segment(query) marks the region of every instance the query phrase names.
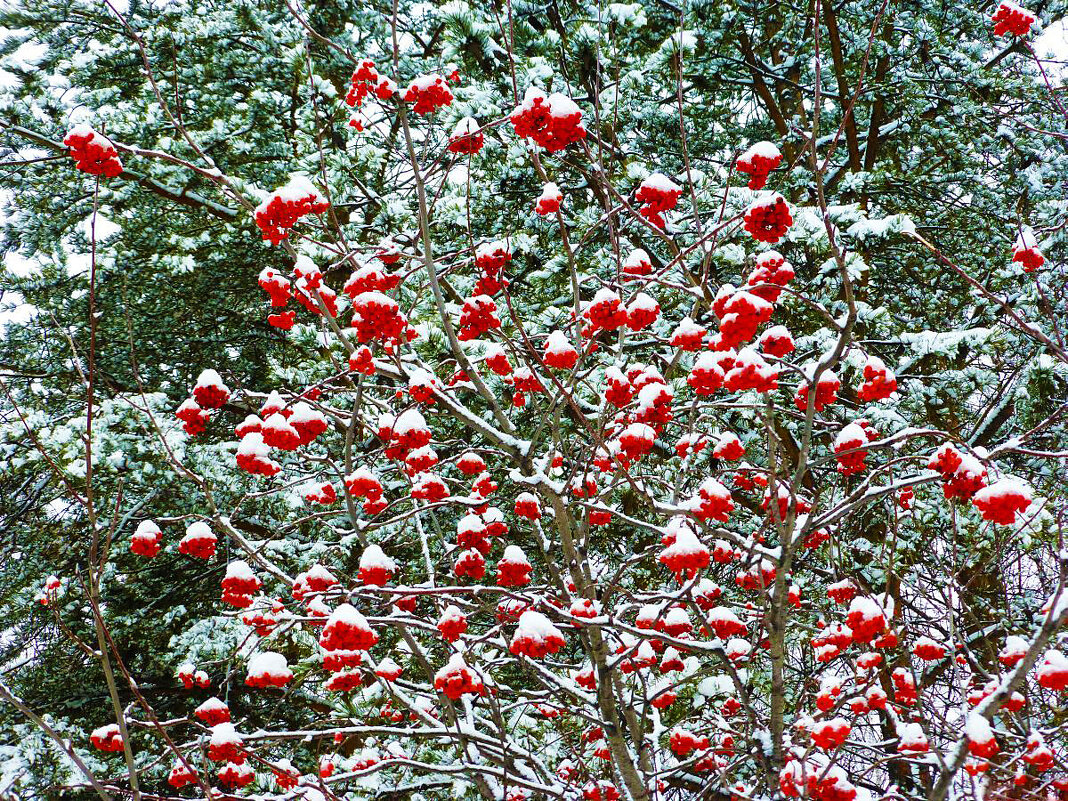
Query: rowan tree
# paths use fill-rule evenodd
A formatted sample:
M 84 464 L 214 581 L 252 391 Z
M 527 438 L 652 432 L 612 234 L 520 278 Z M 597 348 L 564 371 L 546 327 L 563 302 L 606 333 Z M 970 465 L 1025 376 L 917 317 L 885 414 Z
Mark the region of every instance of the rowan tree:
M 1065 102 L 1058 64 L 1039 31 L 1062 20 L 1064 5 L 772 4 L 644 3 L 105 3 L 30 3 L 3 12 L 4 286 L 15 299 L 3 324 L 0 508 L 3 518 L 0 792 L 19 798 L 195 798 L 812 799 L 1066 798 L 1066 441 Z

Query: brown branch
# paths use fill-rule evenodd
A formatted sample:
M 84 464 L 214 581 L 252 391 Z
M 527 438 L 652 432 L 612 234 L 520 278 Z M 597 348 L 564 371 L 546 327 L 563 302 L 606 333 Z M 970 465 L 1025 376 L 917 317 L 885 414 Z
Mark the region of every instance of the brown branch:
M 172 201 L 193 209 L 206 212 L 219 219 L 229 222 L 234 220 L 238 214 L 236 210 L 219 204 L 193 192 L 166 184 L 136 170 L 124 169 L 116 178 L 139 185 L 151 192 Z M 67 148 L 63 143 L 26 128 L 0 120 L 0 128 L 40 145 L 62 153 L 67 153 Z
M 760 68 L 755 57 L 751 41 L 743 28 L 738 34 L 739 47 L 743 56 L 744 61 L 750 72 L 754 89 L 766 108 L 775 126 L 780 138 L 785 139 L 789 132 L 789 126 L 774 96 L 763 79 Z
M 853 111 L 853 104 L 849 101 L 850 91 L 845 73 L 845 66 L 840 35 L 833 3 L 824 3 L 824 14 L 832 58 L 833 67 L 843 114 L 843 121 L 850 164 L 853 172 L 859 172 L 863 169 L 861 159 L 856 121 Z

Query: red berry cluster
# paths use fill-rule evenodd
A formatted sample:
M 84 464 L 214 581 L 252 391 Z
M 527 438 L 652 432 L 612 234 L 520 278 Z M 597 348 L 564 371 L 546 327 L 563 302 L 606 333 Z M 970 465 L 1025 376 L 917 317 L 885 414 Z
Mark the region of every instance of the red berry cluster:
M 758 190 L 763 188 L 771 171 L 778 167 L 782 160 L 782 156 L 778 149 L 773 143 L 764 141 L 755 144 L 738 157 L 736 164 L 737 171 L 749 175 L 747 186 L 752 190 Z
M 353 325 L 356 329 L 357 337 L 362 344 L 375 339 L 398 341 L 405 335 L 408 326 L 407 320 L 400 310 L 399 304 L 391 298 L 378 291 L 368 291 L 357 295 L 353 301 Z
M 987 470 L 976 457 L 962 452 L 949 443 L 945 443 L 930 457 L 927 467 L 940 473 L 943 481 L 943 493 L 946 499 L 954 499 L 969 500 L 981 489 L 987 485 Z
M 657 227 L 662 229 L 665 225 L 663 213 L 675 208 L 683 190 L 669 178 L 662 173 L 656 172 L 647 177 L 638 188 L 635 198 L 640 205 L 638 210 L 641 215 L 647 219 Z
M 1037 19 L 1036 15 L 1029 11 L 1008 0 L 1002 0 L 992 16 L 992 20 L 995 24 L 994 33 L 997 36 L 1011 35 L 1016 36 L 1023 36 L 1027 34 Z
M 782 255 L 772 250 L 760 254 L 755 261 L 755 266 L 747 278 L 746 289 L 753 294 L 772 303 L 777 302 L 784 287 L 795 277 L 795 271 Z
M 149 558 L 155 557 L 160 551 L 161 547 L 162 533 L 158 526 L 151 520 L 145 520 L 140 523 L 131 539 L 131 551 L 135 554 Z
M 582 332 L 585 337 L 598 331 L 613 331 L 626 324 L 629 318 L 618 294 L 607 287 L 603 287 L 595 295 L 584 311 L 584 315 L 588 321 L 588 325 Z
M 775 193 L 768 198 L 756 202 L 749 207 L 744 216 L 744 226 L 746 230 L 755 239 L 773 244 L 781 240 L 793 222 L 789 206 L 781 195 Z
M 119 728 L 117 724 L 111 724 L 101 727 L 93 731 L 90 736 L 91 743 L 99 750 L 106 752 L 115 752 L 122 751 L 124 746 L 122 737 Z
M 88 174 L 114 178 L 123 172 L 123 167 L 113 143 L 106 137 L 98 133 L 88 126 L 77 126 L 69 131 L 63 142 L 69 149 L 70 155 L 74 160 L 77 169 Z
M 555 213 L 559 211 L 563 200 L 563 196 L 559 188 L 555 183 L 549 182 L 544 185 L 542 193 L 536 202 L 535 211 L 538 215 L 545 216 Z
M 753 293 L 743 290 L 736 290 L 728 283 L 718 293 L 713 305 L 713 311 L 719 319 L 720 338 L 719 345 L 723 348 L 735 348 L 754 337 L 759 326 L 769 321 L 774 310 L 772 303 Z
M 291 285 L 288 279 L 268 265 L 260 273 L 258 277 L 259 285 L 270 297 L 272 307 L 285 307 L 291 295 Z
M 1025 272 L 1032 272 L 1043 265 L 1045 261 L 1044 255 L 1036 249 L 1028 248 L 1015 251 L 1013 255 L 1012 261 L 1022 264 Z
M 387 100 L 396 92 L 396 87 L 392 80 L 379 74 L 371 60 L 365 58 L 351 76 L 351 86 L 344 101 L 351 107 L 360 107 L 364 98 L 373 90 L 378 99 Z
M 246 608 L 252 605 L 252 597 L 262 586 L 262 581 L 252 574 L 245 562 L 239 561 L 228 566 L 227 573 L 221 581 L 223 602 L 238 608 Z M 236 570 L 232 568 L 234 564 L 241 566 Z
M 729 351 L 725 353 L 719 364 L 725 368 L 724 388 L 730 392 L 737 392 L 752 390 L 763 393 L 772 391 L 778 388 L 779 370 L 771 365 L 758 353 L 750 348 L 744 348 L 732 357 Z
M 387 272 L 374 265 L 366 265 L 355 270 L 342 290 L 352 299 L 363 293 L 373 291 L 382 292 L 393 290 L 400 284 L 401 274 Z
M 822 373 L 816 385 L 816 396 L 814 402 L 815 412 L 822 412 L 826 406 L 834 402 L 837 398 L 837 393 L 841 386 L 841 382 L 833 371 L 827 370 Z M 810 388 L 808 382 L 799 386 L 794 399 L 796 407 L 803 413 L 807 412 Z
M 410 83 L 404 95 L 404 100 L 414 104 L 413 111 L 418 114 L 424 115 L 432 113 L 441 108 L 448 107 L 453 102 L 453 95 L 445 79 L 440 76 L 426 75 L 417 78 Z
M 507 281 L 500 276 L 501 270 L 512 259 L 512 255 L 505 241 L 498 240 L 492 242 L 480 244 L 475 251 L 475 265 L 483 274 L 476 283 L 472 294 L 491 296 L 497 293 L 502 287 L 507 285 Z
M 256 208 L 254 214 L 256 223 L 263 235 L 264 240 L 276 245 L 288 237 L 289 231 L 301 217 L 310 214 L 319 214 L 325 212 L 329 206 L 326 200 L 306 177 L 294 176 L 287 184 L 274 192 Z
M 844 427 L 835 440 L 833 446 L 838 464 L 838 471 L 843 475 L 847 476 L 862 472 L 867 468 L 865 463 L 867 451 L 861 448 L 878 435 L 866 421 L 859 421 Z
M 461 654 L 456 653 L 445 666 L 435 674 L 434 688 L 452 700 L 457 700 L 465 694 L 485 694 L 485 687 L 479 675 L 466 665 Z
M 465 300 L 459 320 L 460 328 L 458 337 L 462 342 L 475 339 L 490 330 L 500 328 L 501 322 L 497 315 L 497 305 L 488 295 L 476 295 Z
M 586 137 L 587 132 L 582 123 L 582 113 L 578 106 L 567 96 L 555 92 L 547 97 L 537 87 L 530 87 L 526 92 L 523 103 L 516 107 L 509 116 L 517 135 L 522 138 L 528 138 L 551 153 L 557 152 Z
M 978 491 L 973 498 L 973 505 L 980 510 L 983 519 L 1003 525 L 1015 524 L 1016 514 L 1026 511 L 1032 501 L 1030 489 L 1015 479 L 1003 479 Z
M 1034 233 L 1029 229 L 1023 229 L 1019 234 L 1012 250 L 1012 262 L 1022 264 L 1025 272 L 1032 272 L 1042 266 L 1045 262 L 1045 258 L 1038 246 Z
M 451 135 L 447 148 L 450 152 L 460 155 L 472 155 L 480 151 L 484 143 L 484 136 L 477 121 L 470 117 L 464 117 L 456 125 Z
M 887 398 L 897 390 L 897 382 L 896 377 L 878 357 L 870 357 L 863 369 L 864 382 L 857 390 L 858 399 L 865 402 L 881 400 Z

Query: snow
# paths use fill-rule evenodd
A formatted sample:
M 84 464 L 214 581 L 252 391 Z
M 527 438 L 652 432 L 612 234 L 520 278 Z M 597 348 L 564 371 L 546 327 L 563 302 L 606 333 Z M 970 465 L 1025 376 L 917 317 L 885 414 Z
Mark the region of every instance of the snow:
M 293 174 L 285 185 L 275 190 L 274 196 L 287 202 L 296 203 L 310 197 L 317 203 L 325 202 L 325 198 L 306 176 L 299 174 Z M 262 205 L 265 207 L 269 199 Z
M 1007 498 L 1020 498 L 1030 502 L 1032 498 L 1031 488 L 1019 478 L 1010 476 L 1001 479 L 994 483 L 977 491 L 973 497 L 973 502 L 977 505 Z M 976 470 L 976 465 L 970 465 L 971 472 Z M 962 464 L 962 468 L 958 470 L 958 475 L 964 468 Z M 979 466 L 981 473 L 981 464 L 976 461 Z
M 381 673 L 387 675 L 400 674 L 402 670 L 398 663 L 390 657 L 386 657 L 378 662 L 376 670 Z
M 398 416 L 393 424 L 393 430 L 395 435 L 402 437 L 413 432 L 423 431 L 428 430 L 428 426 L 424 417 L 417 409 L 407 409 Z
M 272 390 L 266 397 L 262 406 L 261 407 L 261 414 L 268 408 L 276 410 L 282 409 L 286 407 L 286 402 L 276 390 Z
M 857 615 L 861 620 L 872 621 L 884 616 L 883 611 L 875 600 L 869 597 L 863 596 L 859 596 L 852 599 L 849 609 L 849 616 Z
M 162 533 L 158 525 L 153 520 L 143 520 L 138 525 L 133 536 L 140 537 L 152 537 L 154 538 Z
M 744 625 L 730 608 L 725 606 L 717 606 L 708 612 L 706 617 L 710 624 L 726 624 L 734 627 L 740 630 L 744 628 Z
M 476 513 L 469 512 L 457 522 L 457 534 L 478 536 L 485 532 L 485 525 L 482 519 Z M 524 493 L 524 495 L 529 495 L 529 493 Z M 530 496 L 532 500 L 534 496 Z
M 319 564 L 315 564 L 307 571 L 306 576 L 309 580 L 332 585 L 337 583 L 336 577 L 326 568 Z
M 397 568 L 395 561 L 387 555 L 384 552 L 380 546 L 372 543 L 365 548 L 359 560 L 359 568 L 364 569 L 377 568 L 384 569 L 391 572 L 395 572 Z
M 654 312 L 660 307 L 657 301 L 647 294 L 643 292 L 639 292 L 627 306 L 628 312 L 634 310 Z
M 326 626 L 329 627 L 340 625 L 357 630 L 369 630 L 370 627 L 365 617 L 349 603 L 342 603 L 333 611 L 327 621 Z
M 630 423 L 627 427 L 621 434 L 621 438 L 625 437 L 650 443 L 654 442 L 655 438 L 655 430 L 650 426 L 643 423 Z
M 775 339 L 788 339 L 792 341 L 792 334 L 786 326 L 782 325 L 775 325 L 766 329 L 760 339 L 761 344 L 766 340 Z
M 706 332 L 705 328 L 695 322 L 689 317 L 685 317 L 677 326 L 672 334 L 672 338 L 679 337 L 703 336 Z
M 756 267 L 762 268 L 770 264 L 782 262 L 785 263 L 785 259 L 782 254 L 775 250 L 768 250 L 760 253 L 755 257 L 754 262 Z
M 95 216 L 95 221 L 92 215 L 86 218 L 77 225 L 77 229 L 88 239 L 95 235 L 97 241 L 101 241 L 122 232 L 123 228 L 98 212 Z
M 289 424 L 317 422 L 326 422 L 326 418 L 321 412 L 304 402 L 297 402 L 292 408 L 292 413 L 289 418 Z
M 607 17 L 617 22 L 637 29 L 646 25 L 647 19 L 644 9 L 640 3 L 632 3 L 612 2 L 605 7 L 604 12 Z
M 973 347 L 983 344 L 993 333 L 989 328 L 976 327 L 967 329 L 939 332 L 925 330 L 918 332 L 902 332 L 899 337 L 902 342 L 908 345 L 917 356 L 939 355 L 956 356 L 959 347 L 963 344 Z
M 907 234 L 916 232 L 916 226 L 908 215 L 897 214 L 879 220 L 863 219 L 853 224 L 846 229 L 846 233 L 861 241 L 871 238 L 877 238 L 884 237 L 891 233 Z
M 601 287 L 595 294 L 592 300 L 590 301 L 589 306 L 598 306 L 604 304 L 620 303 L 620 299 L 618 293 L 607 287 Z
M 698 494 L 704 497 L 715 498 L 721 500 L 727 500 L 731 499 L 731 493 L 723 484 L 713 477 L 708 477 L 703 480 L 698 489 Z
M 758 156 L 765 159 L 774 159 L 782 156 L 777 146 L 773 143 L 765 140 L 756 143 L 751 146 L 739 157 L 739 161 L 746 163 L 751 162 L 754 156 Z
M 528 565 L 530 564 L 525 554 L 520 546 L 514 545 L 508 545 L 504 551 L 501 561 L 506 563 L 518 565 Z
M 644 249 L 636 248 L 627 257 L 624 262 L 624 268 L 636 268 L 647 263 L 651 265 L 651 261 L 649 255 Z
M 750 204 L 749 208 L 754 209 L 772 207 L 781 201 L 785 203 L 785 199 L 779 192 L 764 192 Z
M 1034 13 L 1011 0 L 999 0 L 999 7 L 1027 17 L 1035 18 Z
M 758 371 L 771 370 L 771 366 L 765 361 L 762 355 L 750 347 L 746 347 L 738 351 L 734 359 L 735 363 L 732 373 L 736 369 L 751 367 Z
M 397 302 L 392 298 L 377 290 L 370 290 L 360 293 L 353 301 L 353 308 L 358 310 L 363 307 L 372 306 L 393 310 L 400 310 Z
M 573 100 L 565 95 L 558 93 L 554 93 L 548 96 L 549 113 L 551 117 L 558 118 L 564 118 L 576 116 L 581 116 L 581 110 Z
M 295 435 L 295 429 L 291 426 L 289 421 L 280 412 L 276 412 L 265 419 L 263 423 L 263 430 L 269 430 L 279 432 L 291 432 Z
M 506 254 L 512 252 L 505 241 L 501 240 L 496 240 L 491 242 L 479 244 L 476 248 L 475 253 L 476 260 L 481 260 L 487 258 L 491 259 L 502 253 Z M 483 295 L 479 297 L 487 297 Z
M 253 571 L 246 561 L 242 560 L 235 560 L 228 563 L 225 574 L 226 578 L 230 579 L 247 580 L 255 580 L 256 578 Z
M 218 372 L 213 369 L 209 368 L 203 370 L 199 375 L 195 384 L 196 387 L 223 387 L 225 386 Z
M 436 388 L 440 386 L 440 382 L 435 375 L 424 369 L 420 368 L 411 368 L 409 372 L 408 382 L 410 387 L 417 387 Z
M 1051 60 L 1044 65 L 1054 86 L 1063 85 L 1066 72 L 1065 62 L 1068 58 L 1068 20 L 1063 18 L 1055 20 L 1042 29 L 1040 34 L 1036 36 L 1033 42 L 1033 49 L 1042 56 L 1048 54 Z
M 673 555 L 684 556 L 707 553 L 707 548 L 698 538 L 690 526 L 680 526 L 675 533 L 675 541 L 665 549 L 665 553 L 669 552 Z
M 834 441 L 834 451 L 853 449 L 859 447 L 867 443 L 867 436 L 863 428 L 856 423 L 849 423 L 839 432 Z
M 637 403 L 636 410 L 638 414 L 646 413 L 656 405 L 669 403 L 674 398 L 674 392 L 670 386 L 658 383 L 651 383 L 644 386 L 637 392 Z
M 1024 656 L 1028 652 L 1029 644 L 1026 639 L 1018 635 L 1010 635 L 1006 637 L 1005 644 L 999 654 L 999 658 L 1011 658 Z
M 561 633 L 553 623 L 543 614 L 534 610 L 527 610 L 520 617 L 516 631 L 515 637 L 537 641 L 562 638 Z
M 439 671 L 439 675 L 445 674 L 446 675 L 453 673 L 462 671 L 469 668 L 461 652 L 456 652 L 451 655 L 447 662 L 446 666 Z
M 945 651 L 945 646 L 941 643 L 928 636 L 920 636 L 914 644 L 914 651 L 923 648 L 937 648 Z
M 477 133 L 480 129 L 478 122 L 469 115 L 460 119 L 456 124 L 452 133 L 452 138 L 458 138 L 471 135 Z
M 751 644 L 746 640 L 739 638 L 731 638 L 727 643 L 725 648 L 728 658 L 733 659 L 740 659 L 746 657 L 751 652 L 752 648 Z
M 1051 675 L 1055 675 L 1068 673 L 1068 658 L 1062 651 L 1054 649 L 1050 649 L 1043 655 L 1043 661 L 1038 670 L 1038 675 L 1040 679 L 1044 676 Z
M 561 330 L 554 330 L 548 335 L 545 346 L 545 350 L 546 354 L 561 355 L 572 354 L 575 350 L 568 338 Z
M 537 86 L 530 86 L 525 90 L 523 101 L 517 109 L 518 110 L 530 111 L 539 101 L 545 101 L 545 94 Z
M 1038 249 L 1038 244 L 1036 238 L 1032 229 L 1028 227 L 1024 227 L 1019 232 L 1013 246 L 1014 252 L 1032 249 Z
M 986 743 L 994 739 L 994 734 L 989 721 L 980 714 L 974 712 L 968 715 L 965 728 L 966 734 L 969 740 L 975 743 Z
M 654 172 L 642 181 L 641 187 L 650 188 L 666 194 L 672 194 L 681 193 L 682 189 L 673 181 L 667 176 L 659 172 Z
M 927 739 L 923 731 L 921 723 L 915 722 L 899 722 L 896 729 L 898 737 L 902 745 L 911 744 L 925 743 Z
M 445 610 L 441 616 L 440 622 L 449 621 L 456 621 L 465 620 L 466 616 L 458 606 L 451 604 Z
M 204 521 L 195 521 L 188 526 L 185 533 L 185 537 L 189 539 L 214 538 L 214 535 L 209 526 Z
M 237 745 L 241 745 L 243 740 L 240 734 L 238 734 L 233 724 L 229 722 L 223 722 L 211 727 L 210 744 L 216 746 Z
M 264 676 L 274 678 L 284 678 L 292 675 L 285 657 L 281 653 L 267 651 L 255 654 L 248 662 L 248 675 L 259 677 Z
M 483 351 L 483 359 L 490 361 L 494 360 L 500 357 L 507 357 L 507 354 L 502 346 L 494 342 L 490 342 L 485 344 Z
M 558 185 L 553 182 L 548 182 L 543 185 L 542 192 L 540 197 L 547 200 L 554 199 L 558 199 L 562 197 L 562 193 Z
M 1063 616 L 1068 610 L 1068 592 L 1061 591 L 1054 593 L 1047 602 L 1044 608 L 1049 607 L 1049 614 L 1052 619 L 1057 619 Z

